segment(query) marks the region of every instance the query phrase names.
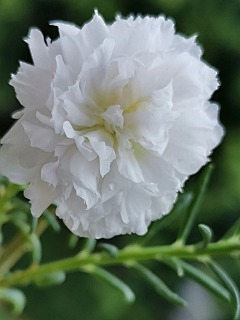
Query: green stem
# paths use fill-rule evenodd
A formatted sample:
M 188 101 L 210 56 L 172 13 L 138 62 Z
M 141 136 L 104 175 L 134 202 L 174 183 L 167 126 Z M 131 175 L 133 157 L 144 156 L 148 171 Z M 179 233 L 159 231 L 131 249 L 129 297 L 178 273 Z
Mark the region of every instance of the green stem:
M 102 266 L 126 264 L 132 261 L 137 261 L 153 259 L 161 260 L 165 257 L 172 257 L 190 259 L 197 259 L 209 256 L 227 256 L 235 254 L 240 254 L 240 241 L 229 241 L 220 241 L 216 243 L 212 243 L 200 250 L 197 245 L 190 245 L 180 246 L 175 244 L 173 245 L 150 247 L 143 248 L 139 246 L 130 246 L 118 251 L 118 254 L 116 258 L 112 257 L 106 253 L 83 254 L 79 254 L 76 256 L 61 260 L 33 267 L 23 271 L 18 271 L 8 275 L 4 278 L 0 280 L 0 286 L 7 287 L 18 285 L 25 285 L 36 280 L 40 277 L 47 275 L 54 272 L 61 271 L 71 272 L 82 268 L 88 265 Z
M 31 250 L 31 246 L 26 242 L 26 238 L 22 235 L 21 234 L 15 237 L 8 245 L 5 249 L 0 257 L 0 275 L 2 275 L 6 273 L 11 267 L 15 265 L 17 261 L 21 258 L 23 254 Z M 36 229 L 36 234 L 39 236 L 43 233 L 48 226 L 47 222 L 45 220 L 41 219 L 40 219 L 39 223 Z

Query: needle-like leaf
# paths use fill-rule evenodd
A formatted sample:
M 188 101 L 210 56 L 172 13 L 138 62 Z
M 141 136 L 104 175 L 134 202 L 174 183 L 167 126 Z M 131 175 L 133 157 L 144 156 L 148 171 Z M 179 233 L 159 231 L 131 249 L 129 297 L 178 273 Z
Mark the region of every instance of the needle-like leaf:
M 68 244 L 71 249 L 75 248 L 79 240 L 79 237 L 78 236 L 74 234 L 70 234 L 70 235 L 69 239 Z
M 176 272 L 179 277 L 183 277 L 185 274 L 184 268 L 182 267 L 181 262 L 179 259 L 175 258 L 166 258 L 166 260 L 169 259 L 174 266 L 174 268 Z
M 226 286 L 230 292 L 231 294 L 231 303 L 234 310 L 234 320 L 239 320 L 240 318 L 240 303 L 239 290 L 237 286 L 231 278 L 226 272 L 217 262 L 213 260 L 210 260 L 205 263 L 210 267 L 210 268 L 222 281 Z
M 213 170 L 213 165 L 209 164 L 204 170 L 200 178 L 195 191 L 193 199 L 190 205 L 189 206 L 180 228 L 179 233 L 177 238 L 177 242 L 184 243 L 185 243 L 187 239 L 192 228 L 193 224 L 201 205 L 203 198 L 205 192 L 212 172 Z
M 35 284 L 40 287 L 45 287 L 54 285 L 58 285 L 62 284 L 65 280 L 66 279 L 66 275 L 65 273 L 61 271 L 57 271 L 49 274 L 42 277 L 39 277 L 36 281 L 35 279 Z
M 202 249 L 206 247 L 211 241 L 212 237 L 212 232 L 211 228 L 206 225 L 202 224 L 201 223 L 198 227 L 200 232 L 202 236 L 202 241 L 203 242 L 199 243 L 199 247 Z
M 20 219 L 24 221 L 27 221 L 28 217 L 28 215 L 24 210 L 17 208 L 13 207 L 15 208 L 13 208 L 9 211 L 8 212 L 7 216 L 9 220 Z
M 34 233 L 36 229 L 38 221 L 38 218 L 34 217 L 32 217 L 31 222 L 30 229 L 30 233 Z
M 178 271 L 176 263 L 177 260 L 179 266 L 181 266 L 186 276 L 190 278 L 204 287 L 210 292 L 212 293 L 226 302 L 230 302 L 231 298 L 230 293 L 220 284 L 212 278 L 200 270 L 193 266 L 188 263 L 176 258 L 175 257 L 174 262 L 172 258 L 164 258 L 164 260 L 160 259 L 162 261 L 173 269 L 177 272 Z
M 48 210 L 46 210 L 43 214 L 43 216 L 46 220 L 51 228 L 56 232 L 60 232 L 61 228 L 60 224 L 56 218 L 54 214 L 53 214 Z
M 180 195 L 179 196 L 178 200 L 173 209 L 169 214 L 164 216 L 159 220 L 153 223 L 149 230 L 147 234 L 139 239 L 138 243 L 142 245 L 146 245 L 159 231 L 165 228 L 169 225 L 176 219 L 185 212 L 191 202 L 193 195 L 193 194 L 188 192 Z
M 181 298 L 178 294 L 174 293 L 164 282 L 151 271 L 142 265 L 138 263 L 135 263 L 131 266 L 154 288 L 156 292 L 169 301 L 175 304 L 185 307 L 187 304 L 187 302 Z
M 39 264 L 41 260 L 42 252 L 42 248 L 41 243 L 37 235 L 33 233 L 28 236 L 28 241 L 30 242 L 32 249 L 31 254 L 32 252 L 32 261 L 35 263 Z
M 221 240 L 228 240 L 233 237 L 236 236 L 236 237 L 240 237 L 240 217 L 232 226 L 225 234 L 222 238 Z
M 28 236 L 30 231 L 30 227 L 24 220 L 20 219 L 14 219 L 12 220 L 11 220 L 13 224 L 17 227 L 22 234 L 26 237 Z
M 109 244 L 105 243 L 101 243 L 97 246 L 101 248 L 106 252 L 113 258 L 116 258 L 118 253 L 118 248 L 116 246 Z
M 19 290 L 14 288 L 3 288 L 1 289 L 0 290 L 0 300 L 2 300 L 8 303 L 13 306 L 12 312 L 17 315 L 21 314 L 26 304 L 26 300 L 25 296 L 22 291 Z
M 83 247 L 81 253 L 80 251 L 80 255 L 82 252 L 86 253 L 90 253 L 95 249 L 96 243 L 97 242 L 96 239 L 92 239 L 89 238 L 85 239 Z
M 133 303 L 135 300 L 135 295 L 128 285 L 111 273 L 107 271 L 106 270 L 96 266 L 89 266 L 84 269 L 85 271 L 94 275 L 107 283 L 116 289 L 121 293 L 122 293 L 125 299 L 128 303 Z

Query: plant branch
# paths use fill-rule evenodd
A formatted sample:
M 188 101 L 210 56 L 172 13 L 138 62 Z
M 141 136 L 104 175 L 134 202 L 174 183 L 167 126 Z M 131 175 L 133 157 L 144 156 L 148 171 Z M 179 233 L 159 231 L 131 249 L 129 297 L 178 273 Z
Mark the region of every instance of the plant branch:
M 40 277 L 59 271 L 71 272 L 85 267 L 89 265 L 102 266 L 126 264 L 131 263 L 131 261 L 141 261 L 153 259 L 161 260 L 167 257 L 183 258 L 188 259 L 197 259 L 210 256 L 227 256 L 240 254 L 240 242 L 236 240 L 232 241 L 230 240 L 226 241 L 222 240 L 218 242 L 209 244 L 205 248 L 201 249 L 196 245 L 187 245 L 181 246 L 176 244 L 163 246 L 149 247 L 144 248 L 139 246 L 129 246 L 121 250 L 119 250 L 116 259 L 105 252 L 89 254 L 85 253 L 79 254 L 73 257 L 45 264 L 39 266 L 35 265 L 33 267 L 23 271 L 17 271 L 11 274 L 6 275 L 3 279 L 0 280 L 0 286 L 7 287 L 18 285 L 25 285 L 36 280 Z

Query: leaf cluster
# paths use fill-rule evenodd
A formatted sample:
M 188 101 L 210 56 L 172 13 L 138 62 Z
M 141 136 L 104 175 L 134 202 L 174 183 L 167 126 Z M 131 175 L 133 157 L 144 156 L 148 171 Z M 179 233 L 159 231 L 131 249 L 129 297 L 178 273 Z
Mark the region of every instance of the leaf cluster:
M 40 287 L 60 284 L 66 279 L 66 272 L 77 270 L 87 273 L 105 282 L 120 292 L 126 301 L 130 303 L 135 302 L 135 295 L 130 286 L 105 268 L 111 265 L 119 264 L 133 270 L 163 298 L 175 304 L 183 307 L 187 306 L 187 302 L 171 289 L 162 278 L 147 267 L 144 262 L 153 259 L 175 271 L 180 278 L 186 277 L 191 279 L 202 286 L 219 299 L 229 305 L 233 312 L 233 319 L 240 319 L 239 289 L 231 277 L 216 260 L 217 255 L 226 256 L 230 259 L 238 259 L 240 251 L 240 220 L 238 220 L 218 242 L 212 243 L 213 232 L 209 226 L 202 224 L 198 226 L 202 241 L 189 246 L 188 239 L 201 205 L 213 169 L 213 165 L 208 165 L 204 170 L 195 189 L 189 193 L 181 194 L 171 213 L 153 224 L 147 234 L 139 239 L 136 243 L 132 243 L 121 249 L 109 243 L 98 243 L 93 239 L 86 239 L 77 255 L 67 259 L 41 265 L 41 257 L 42 253 L 40 237 L 45 228 L 49 226 L 56 232 L 60 232 L 60 226 L 54 215 L 54 206 L 50 207 L 39 221 L 31 217 L 29 205 L 17 197 L 17 193 L 23 189 L 5 181 L 1 182 L 0 218 L 1 226 L 5 223 L 12 223 L 19 231 L 19 236 L 1 250 L 0 261 L 0 299 L 10 304 L 14 313 L 22 313 L 27 299 L 19 289 L 15 289 L 13 285 L 27 285 L 31 282 Z M 157 234 L 179 218 L 183 219 L 174 242 L 166 246 L 152 247 L 147 245 L 155 238 Z M 11 269 L 19 259 L 26 251 L 31 253 L 31 262 L 28 269 L 12 273 Z M 72 249 L 77 246 L 79 238 L 71 234 L 68 246 Z

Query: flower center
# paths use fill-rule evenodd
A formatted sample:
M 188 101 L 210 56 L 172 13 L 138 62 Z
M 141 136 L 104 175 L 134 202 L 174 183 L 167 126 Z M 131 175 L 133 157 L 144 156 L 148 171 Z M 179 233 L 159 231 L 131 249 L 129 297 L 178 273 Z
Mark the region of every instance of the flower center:
M 101 114 L 101 120 L 103 123 L 107 131 L 108 131 L 112 133 L 117 130 L 115 129 L 118 127 L 122 129 L 123 129 L 124 119 L 123 114 L 123 110 L 122 110 L 120 105 L 111 105 L 106 111 Z

